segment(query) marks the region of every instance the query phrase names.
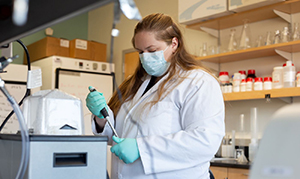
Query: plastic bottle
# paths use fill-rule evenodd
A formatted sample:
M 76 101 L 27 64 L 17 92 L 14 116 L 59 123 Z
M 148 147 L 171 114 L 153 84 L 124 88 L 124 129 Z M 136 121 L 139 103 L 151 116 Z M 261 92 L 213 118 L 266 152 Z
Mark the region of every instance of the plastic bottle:
M 283 67 L 279 66 L 278 67 L 274 67 L 273 70 L 272 74 L 273 84 L 273 89 L 278 89 L 283 87 Z
M 246 91 L 252 91 L 253 87 L 253 79 L 251 78 L 247 78 L 246 83 Z
M 249 79 L 247 78 L 252 78 L 253 83 L 255 78 L 256 78 L 255 71 L 254 69 L 249 69 L 248 72 L 248 74 L 246 78 Z
M 241 75 L 241 79 L 246 79 L 247 75 L 246 77 L 246 71 L 242 70 L 239 71 L 239 72 Z
M 246 80 L 244 79 L 242 79 L 240 86 L 240 90 L 241 92 L 245 92 L 246 90 Z
M 233 92 L 239 92 L 240 90 L 241 75 L 240 73 L 234 73 L 233 80 Z
M 265 77 L 264 80 L 263 85 L 263 89 L 266 90 L 271 90 L 272 88 L 272 77 Z
M 287 61 L 285 66 L 283 68 L 283 87 L 286 88 L 295 87 L 295 68 L 292 63 L 291 61 Z
M 233 87 L 232 83 L 228 83 L 227 93 L 232 93 L 232 89 Z
M 296 77 L 297 87 L 300 87 L 300 71 L 298 72 L 297 73 Z
M 221 71 L 219 74 L 219 79 L 221 84 L 224 84 L 229 83 L 229 76 L 227 71 Z
M 257 77 L 256 79 L 255 77 L 254 87 L 254 91 L 264 90 L 263 89 L 263 82 L 261 77 Z

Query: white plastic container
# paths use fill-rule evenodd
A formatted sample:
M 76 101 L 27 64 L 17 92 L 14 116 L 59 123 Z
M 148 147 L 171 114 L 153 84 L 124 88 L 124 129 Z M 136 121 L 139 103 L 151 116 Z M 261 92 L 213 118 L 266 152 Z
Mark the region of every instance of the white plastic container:
M 241 74 L 239 73 L 234 73 L 233 80 L 233 92 L 239 92 L 240 90 L 241 76 Z
M 223 71 L 219 73 L 219 77 L 220 83 L 226 85 L 224 84 L 229 83 L 229 77 L 228 73 L 229 72 Z
M 263 85 L 263 89 L 266 90 L 271 90 L 272 88 L 272 77 L 265 77 L 264 80 Z
M 240 87 L 240 91 L 243 92 L 247 91 L 246 90 L 246 80 L 244 79 L 242 79 Z
M 300 87 L 300 71 L 298 72 L 297 73 L 296 77 L 297 87 Z
M 273 86 L 274 89 L 278 89 L 283 87 L 283 67 L 279 66 L 278 67 L 274 67 L 273 70 L 272 74 Z
M 287 65 L 283 67 L 283 87 L 286 88 L 295 87 L 295 74 L 296 76 L 295 68 L 292 63 L 291 61 L 287 61 L 286 64 Z
M 244 79 L 246 79 L 246 71 L 242 70 L 239 71 L 239 72 L 241 75 L 241 80 Z
M 251 78 L 247 78 L 246 83 L 246 91 L 252 91 L 253 89 L 253 79 Z
M 264 90 L 263 89 L 263 82 L 261 77 L 257 77 L 256 79 L 255 77 L 254 87 L 254 91 Z

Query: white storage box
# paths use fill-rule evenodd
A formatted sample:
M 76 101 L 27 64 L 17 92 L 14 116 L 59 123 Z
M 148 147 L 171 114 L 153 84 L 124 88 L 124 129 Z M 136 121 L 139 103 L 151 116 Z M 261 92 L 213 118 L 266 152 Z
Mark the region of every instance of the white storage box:
M 43 90 L 35 93 L 24 100 L 23 110 L 24 116 L 28 129 L 33 129 L 33 134 L 62 135 L 80 135 L 84 134 L 83 115 L 81 99 L 56 89 L 54 90 Z
M 227 0 L 191 0 L 185 1 L 187 0 L 179 0 L 178 3 L 179 3 L 178 10 L 178 17 L 179 23 L 186 24 L 190 24 L 219 17 L 230 14 L 232 14 L 228 11 Z
M 272 4 L 284 1 L 285 0 L 228 0 L 229 11 L 239 12 L 256 8 Z

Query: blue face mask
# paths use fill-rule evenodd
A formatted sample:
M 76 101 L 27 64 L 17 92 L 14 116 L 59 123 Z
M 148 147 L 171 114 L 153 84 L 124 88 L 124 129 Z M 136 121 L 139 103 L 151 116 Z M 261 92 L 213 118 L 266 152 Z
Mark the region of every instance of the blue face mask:
M 149 53 L 145 53 L 139 54 L 140 59 L 143 67 L 148 74 L 154 76 L 158 77 L 163 75 L 168 69 L 170 65 L 170 62 L 167 62 L 164 57 L 164 52 L 169 46 L 164 50 Z

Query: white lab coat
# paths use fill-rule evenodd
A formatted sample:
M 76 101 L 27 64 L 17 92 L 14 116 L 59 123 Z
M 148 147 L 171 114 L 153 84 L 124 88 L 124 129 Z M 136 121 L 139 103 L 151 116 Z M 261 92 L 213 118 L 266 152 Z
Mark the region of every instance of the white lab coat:
M 145 79 L 138 91 L 132 100 L 122 105 L 116 118 L 116 130 L 119 136 L 123 138 L 136 138 L 140 154 L 140 158 L 131 164 L 125 164 L 113 154 L 112 163 L 112 179 L 150 179 L 154 178 L 161 179 L 208 179 L 209 175 L 208 170 L 210 165 L 210 161 L 218 149 L 225 132 L 224 117 L 224 104 L 222 95 L 219 84 L 212 76 L 201 70 L 197 69 L 188 72 L 188 77 L 182 83 L 175 87 L 169 88 L 171 91 L 166 97 L 150 108 L 146 104 L 157 98 L 157 90 L 164 78 L 158 82 L 146 93 L 141 97 L 150 80 L 150 76 Z M 100 135 L 109 135 L 109 143 L 111 143 L 112 132 L 110 128 L 107 123 L 104 130 Z M 111 122 L 114 123 L 112 111 L 109 108 L 109 113 L 111 117 Z M 92 125 L 93 131 L 96 136 L 95 124 L 93 120 Z

